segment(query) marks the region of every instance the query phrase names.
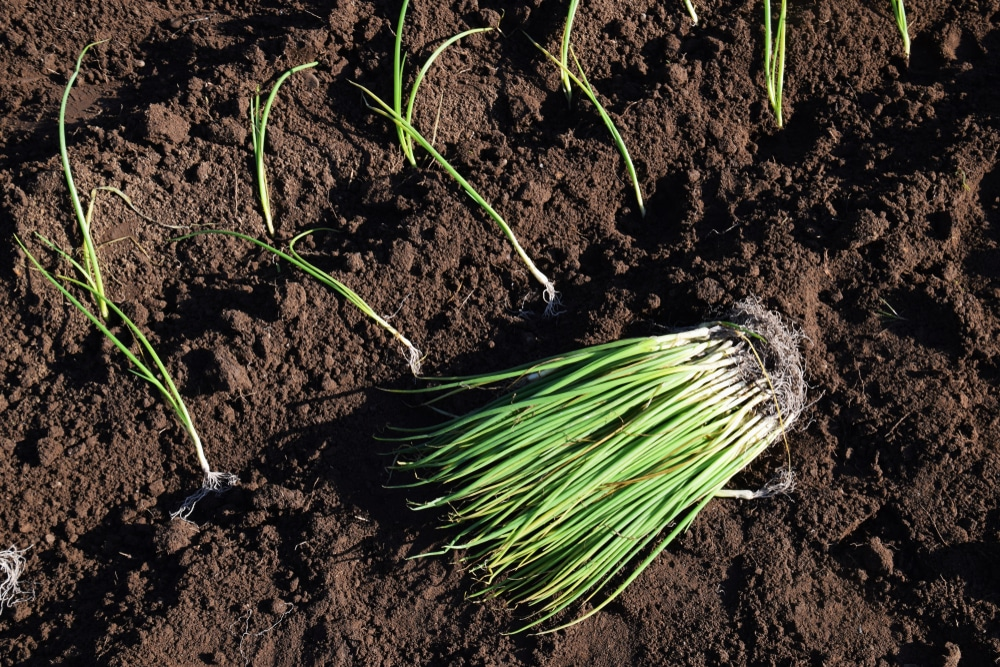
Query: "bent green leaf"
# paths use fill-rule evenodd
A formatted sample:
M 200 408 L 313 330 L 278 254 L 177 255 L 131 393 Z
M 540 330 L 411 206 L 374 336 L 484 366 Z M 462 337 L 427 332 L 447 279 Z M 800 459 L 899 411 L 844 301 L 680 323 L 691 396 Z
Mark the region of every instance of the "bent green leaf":
M 260 89 L 251 100 L 250 109 L 250 119 L 252 146 L 254 152 L 257 182 L 260 201 L 268 233 L 271 237 L 275 235 L 268 183 L 264 160 L 266 131 L 272 105 L 282 84 L 293 74 L 317 66 L 318 62 L 314 61 L 294 67 L 286 71 L 277 79 L 263 105 L 261 105 Z
M 550 60 L 560 67 L 563 76 L 580 87 L 587 98 L 595 108 L 612 137 L 613 142 L 622 158 L 632 183 L 640 214 L 644 217 L 646 212 L 642 193 L 637 174 L 629 152 L 621 135 L 607 111 L 600 103 L 584 71 L 571 46 L 568 46 L 568 51 L 572 56 L 578 73 L 574 73 L 552 54 L 539 44 L 529 37 L 527 38 Z
M 419 70 L 412 85 L 404 114 L 402 104 L 402 98 L 405 58 L 402 54 L 402 37 L 409 0 L 404 0 L 398 20 L 394 48 L 393 71 L 393 108 L 396 114 L 403 118 L 412 125 L 413 111 L 419 87 L 431 66 L 446 49 L 460 40 L 470 35 L 493 31 L 492 27 L 468 29 L 449 38 L 433 51 L 424 64 Z M 417 166 L 413 148 L 413 139 L 401 128 L 397 126 L 397 133 L 401 147 L 405 156 L 412 166 Z

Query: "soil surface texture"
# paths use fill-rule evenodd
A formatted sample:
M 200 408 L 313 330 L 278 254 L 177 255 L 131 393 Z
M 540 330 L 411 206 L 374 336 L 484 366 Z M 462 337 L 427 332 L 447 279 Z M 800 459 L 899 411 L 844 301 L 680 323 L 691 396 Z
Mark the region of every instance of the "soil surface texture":
M 913 54 L 907 59 L 888 2 L 803 0 L 789 7 L 783 129 L 777 127 L 764 90 L 761 1 L 695 0 L 701 21 L 694 26 L 681 1 L 581 2 L 572 33 L 574 50 L 633 156 L 648 210 L 641 217 L 621 158 L 594 108 L 578 92 L 568 104 L 556 68 L 527 38 L 558 50 L 568 1 L 413 0 L 403 33 L 407 91 L 417 68 L 443 40 L 465 29 L 500 25 L 445 50 L 421 85 L 413 121 L 510 224 L 522 245 L 561 293 L 563 313 L 545 318 L 542 291 L 494 222 L 419 148 L 416 168 L 404 160 L 392 125 L 370 109 L 355 82 L 390 100 L 398 0 L 97 2 L 4 0 L 0 22 L 0 547 L 26 548 L 21 603 L 0 612 L 0 665 L 810 665 L 918 666 L 993 665 L 1000 659 L 1000 156 L 1000 1 L 908 1 Z M 247 241 L 215 235 L 172 241 L 187 232 L 215 228 L 267 239 L 253 172 L 249 100 L 291 66 L 319 62 L 285 81 L 271 111 L 265 151 L 278 245 L 317 227 L 296 249 L 349 287 L 423 350 L 426 376 L 493 371 L 583 346 L 710 321 L 740 299 L 755 297 L 802 328 L 810 404 L 788 441 L 798 486 L 788 495 L 753 501 L 717 499 L 608 607 L 579 625 L 546 635 L 512 634 L 527 611 L 502 600 L 469 600 L 478 583 L 455 555 L 411 559 L 443 543 L 442 514 L 410 511 L 407 501 L 433 498 L 434 490 L 391 489 L 389 426 L 420 427 L 441 418 L 412 399 L 385 390 L 418 387 L 398 343 L 336 293 Z M 239 476 L 239 486 L 197 504 L 188 523 L 170 516 L 203 480 L 193 449 L 173 413 L 116 349 L 29 264 L 14 235 L 50 269 L 70 270 L 35 233 L 70 251 L 81 242 L 59 156 L 59 102 L 83 46 L 100 39 L 83 60 L 65 117 L 67 150 L 85 210 L 97 186 L 118 187 L 136 207 L 99 190 L 92 224 L 109 297 L 147 334 L 187 401 L 213 467 Z M 787 459 L 778 444 L 732 481 L 734 488 L 760 488 Z

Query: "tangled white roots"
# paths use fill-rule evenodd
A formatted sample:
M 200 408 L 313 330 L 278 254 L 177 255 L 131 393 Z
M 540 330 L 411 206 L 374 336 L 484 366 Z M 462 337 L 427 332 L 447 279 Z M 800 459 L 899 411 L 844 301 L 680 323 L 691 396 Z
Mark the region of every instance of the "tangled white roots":
M 797 419 L 806 406 L 806 389 L 804 364 L 800 349 L 803 336 L 800 330 L 786 323 L 780 315 L 763 307 L 757 299 L 748 299 L 737 304 L 729 318 L 731 322 L 745 328 L 761 338 L 750 341 L 757 355 L 757 359 L 748 359 L 746 372 L 764 380 L 775 397 L 771 407 L 781 423 L 782 430 L 787 430 Z
M 211 493 L 222 493 L 238 483 L 238 477 L 232 473 L 211 471 L 206 474 L 202 487 L 195 493 L 187 497 L 179 509 L 171 513 L 171 519 L 179 519 L 190 522 L 189 518 L 197 503 Z
M 26 551 L 12 547 L 0 552 L 0 614 L 2 614 L 4 607 L 11 608 L 19 603 L 33 599 L 34 595 L 33 591 L 22 589 L 19 580 L 24 570 L 26 561 L 23 555 Z

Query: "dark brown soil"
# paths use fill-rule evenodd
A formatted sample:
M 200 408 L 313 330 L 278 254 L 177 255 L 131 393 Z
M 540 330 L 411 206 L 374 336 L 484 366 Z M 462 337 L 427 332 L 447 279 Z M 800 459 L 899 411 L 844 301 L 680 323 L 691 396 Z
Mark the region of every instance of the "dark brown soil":
M 416 122 L 511 223 L 524 246 L 562 292 L 566 313 L 543 319 L 541 293 L 492 222 L 424 155 L 418 170 L 403 162 L 392 128 L 367 109 L 352 80 L 388 97 L 397 0 L 100 2 L 10 0 L 0 12 L 0 281 L 0 450 L 0 546 L 30 547 L 25 578 L 36 597 L 0 615 L 0 665 L 923 665 L 993 665 L 1000 657 L 1000 411 L 1000 1 L 909 1 L 914 54 L 907 63 L 886 2 L 805 0 L 791 7 L 784 129 L 776 129 L 763 93 L 760 2 L 697 1 L 704 24 L 692 27 L 680 1 L 581 2 L 574 45 L 633 153 L 648 202 L 648 216 L 639 217 L 618 155 L 590 104 L 567 105 L 555 72 L 521 31 L 555 49 L 567 2 L 414 2 L 404 35 L 413 64 L 461 29 L 500 23 L 504 33 L 474 36 L 445 54 L 423 84 Z M 375 440 L 390 425 L 416 426 L 434 417 L 384 389 L 415 385 L 395 342 L 335 294 L 246 243 L 214 236 L 170 244 L 175 228 L 207 225 L 265 236 L 250 166 L 248 97 L 289 67 L 315 59 L 321 64 L 285 83 L 270 120 L 268 158 L 279 239 L 316 226 L 332 228 L 302 245 L 309 258 L 352 287 L 426 351 L 428 375 L 484 372 L 584 345 L 701 322 L 751 294 L 803 327 L 812 405 L 790 443 L 799 484 L 793 495 L 752 502 L 717 500 L 619 599 L 590 621 L 548 636 L 508 636 L 524 610 L 464 599 L 475 585 L 456 559 L 406 559 L 438 544 L 440 516 L 411 512 L 404 491 L 386 489 L 389 445 Z M 240 475 L 240 487 L 198 505 L 189 525 L 168 516 L 202 481 L 193 453 L 173 415 L 94 328 L 25 262 L 13 233 L 41 252 L 37 231 L 68 248 L 80 243 L 59 162 L 56 119 L 61 94 L 81 47 L 107 37 L 87 57 L 68 112 L 68 142 L 79 189 L 119 186 L 152 222 L 144 221 L 111 196 L 100 200 L 94 222 L 109 293 L 148 333 L 187 397 L 214 465 Z M 784 460 L 779 446 L 740 476 L 740 485 L 761 485 Z

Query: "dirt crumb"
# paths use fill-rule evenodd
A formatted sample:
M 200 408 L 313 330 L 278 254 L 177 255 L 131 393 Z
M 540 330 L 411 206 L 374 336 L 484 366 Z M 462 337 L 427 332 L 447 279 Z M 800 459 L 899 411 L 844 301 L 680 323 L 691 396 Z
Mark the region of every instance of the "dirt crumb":
M 147 138 L 154 143 L 163 145 L 183 143 L 187 139 L 190 129 L 190 123 L 160 104 L 152 104 L 146 112 L 146 130 Z

